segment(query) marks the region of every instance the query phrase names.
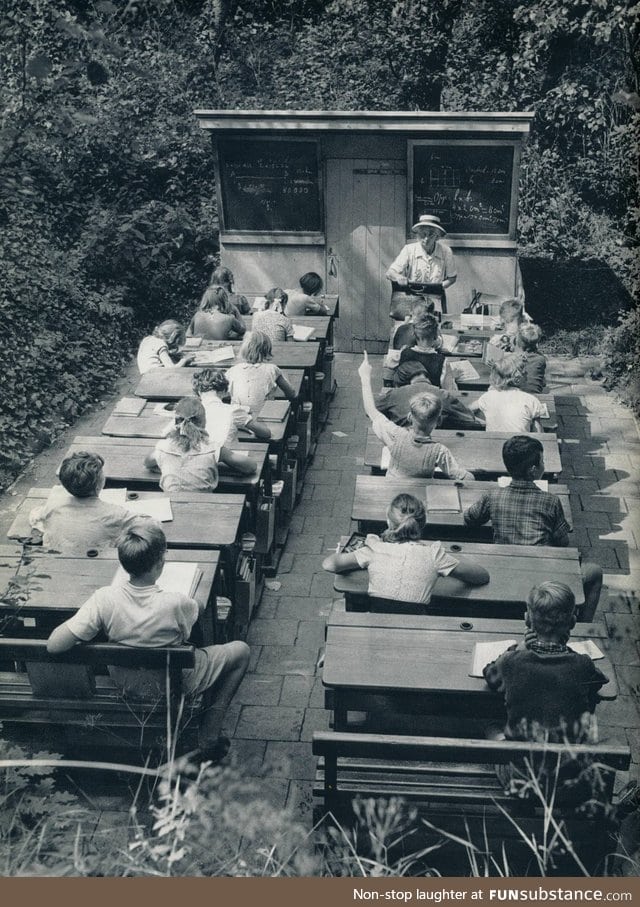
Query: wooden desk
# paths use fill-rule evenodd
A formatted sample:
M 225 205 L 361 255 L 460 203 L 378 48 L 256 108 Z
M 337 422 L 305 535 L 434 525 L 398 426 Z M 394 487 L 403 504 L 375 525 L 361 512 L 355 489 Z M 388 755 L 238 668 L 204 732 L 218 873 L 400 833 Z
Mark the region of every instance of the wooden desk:
M 491 476 L 508 475 L 502 459 L 502 448 L 504 441 L 510 438 L 513 434 L 504 432 L 433 430 L 432 439 L 445 445 L 461 466 L 470 471 L 481 470 Z M 557 436 L 553 433 L 547 432 L 540 434 L 530 434 L 541 442 L 544 450 L 545 478 L 554 480 L 560 475 L 562 468 Z M 365 452 L 365 465 L 380 473 L 383 445 L 370 427 L 368 431 Z
M 328 708 L 333 707 L 336 731 L 345 729 L 348 710 L 367 710 L 375 706 L 375 696 L 384 695 L 393 709 L 399 713 L 445 714 L 473 717 L 504 713 L 502 695 L 490 690 L 483 679 L 469 676 L 475 643 L 510 638 L 523 639 L 524 621 L 476 619 L 462 622 L 452 617 L 369 614 L 335 614 L 330 617 L 327 627 L 323 682 Z M 594 638 L 603 652 L 607 632 L 598 624 L 579 624 L 571 635 L 574 640 Z M 615 676 L 610 660 L 606 657 L 595 662 L 610 679 L 600 693 L 602 699 L 615 699 L 617 695 Z M 601 706 L 601 713 L 605 722 L 606 706 Z
M 244 513 L 245 494 L 205 493 L 189 492 L 170 494 L 173 521 L 161 523 L 170 548 L 207 549 L 220 549 L 234 544 L 239 537 Z M 18 509 L 14 520 L 8 532 L 8 538 L 22 541 L 31 538 L 29 514 L 32 509 L 44 503 L 50 492 L 50 488 L 34 488 L 30 489 L 25 499 Z M 162 493 L 154 491 L 141 491 L 135 493 L 141 501 L 162 497 Z
M 312 381 L 316 368 L 319 368 L 320 349 L 318 344 L 290 341 L 286 342 L 273 342 L 272 347 L 272 356 L 271 361 L 283 369 L 303 369 Z M 200 346 L 191 352 L 197 357 L 194 367 L 221 367 L 220 365 L 207 359 L 207 354 L 221 348 L 231 346 L 237 351 L 243 342 L 239 340 L 219 341 L 203 340 Z M 227 367 L 232 366 L 235 362 L 228 362 Z
M 482 481 L 468 482 L 458 486 L 461 511 L 428 510 L 426 488 L 430 486 L 454 485 L 453 480 L 412 478 L 400 479 L 368 475 L 357 475 L 351 519 L 357 521 L 359 532 L 377 532 L 386 526 L 386 507 L 396 495 L 403 493 L 412 494 L 424 503 L 427 510 L 426 537 L 439 538 L 446 532 L 447 537 L 466 538 L 492 538 L 491 524 L 481 527 L 465 527 L 462 513 L 478 500 L 483 494 L 496 489 L 496 483 Z M 569 497 L 569 488 L 564 485 L 554 485 L 552 490 L 560 499 L 568 524 L 573 525 Z
M 30 577 L 28 600 L 20 604 L 18 620 L 26 619 L 25 628 L 35 626 L 39 630 L 48 632 L 71 615 L 99 588 L 110 585 L 118 567 L 118 557 L 115 548 L 102 552 L 95 558 L 65 556 L 34 548 L 29 550 L 28 561 L 19 566 L 15 574 L 17 579 Z M 203 573 L 193 597 L 207 610 L 200 617 L 204 643 L 209 644 L 214 638 L 215 602 L 215 589 L 220 559 L 220 551 L 183 551 L 169 550 L 166 559 L 172 562 L 196 563 Z M 0 594 L 0 609 L 8 614 L 17 612 L 15 606 Z
M 173 423 L 173 414 L 171 409 L 159 414 L 155 409 L 163 404 L 156 402 L 146 402 L 132 398 L 124 398 L 118 402 L 102 428 L 102 434 L 115 437 L 159 439 L 165 436 L 167 426 Z M 240 442 L 260 444 L 268 443 L 270 452 L 278 457 L 279 462 L 282 457 L 288 432 L 290 411 L 289 401 L 277 401 L 287 404 L 287 414 L 282 421 L 267 421 L 263 423 L 271 432 L 271 437 L 268 442 L 258 438 L 249 431 L 241 429 L 238 434 Z M 132 405 L 132 414 L 128 415 L 122 414 L 128 401 L 134 404 L 142 404 L 142 408 Z M 139 411 L 133 415 L 134 410 Z M 256 417 L 260 420 L 260 414 Z
M 147 469 L 144 465 L 145 457 L 155 449 L 156 441 L 151 439 L 131 438 L 120 438 L 101 436 L 77 436 L 66 452 L 65 457 L 77 451 L 86 450 L 99 454 L 105 459 L 104 472 L 108 484 L 114 485 L 157 486 L 161 474 Z M 245 493 L 253 503 L 257 502 L 261 483 L 264 483 L 265 493 L 270 495 L 271 485 L 267 444 L 240 442 L 232 449 L 236 452 L 244 452 L 257 462 L 257 474 L 247 476 L 231 472 L 223 463 L 219 467 L 219 490 L 226 493 Z
M 324 345 L 333 343 L 333 320 L 330 316 L 312 315 L 298 316 L 291 316 L 291 320 L 293 324 L 308 328 L 312 328 L 314 332 L 309 338 L 307 342 L 314 341 L 319 342 Z M 253 316 L 242 316 L 248 332 L 252 330 L 253 320 Z
M 532 587 L 544 580 L 566 583 L 572 590 L 578 605 L 585 604 L 579 555 L 577 548 L 556 548 L 541 546 L 498 545 L 463 541 L 443 541 L 444 549 L 455 557 L 463 557 L 475 561 L 489 572 L 491 582 L 482 586 L 471 586 L 451 576 L 439 576 L 429 605 L 394 603 L 388 600 L 371 598 L 368 594 L 368 573 L 366 569 L 335 575 L 334 589 L 345 596 L 347 610 L 394 612 L 412 610 L 416 613 L 448 614 L 516 618 L 523 614 L 527 597 Z
M 319 296 L 312 297 L 319 302 L 322 302 L 328 310 L 328 317 L 334 319 L 339 317 L 339 296 L 335 295 L 317 295 Z M 264 293 L 251 293 L 245 292 L 241 294 L 246 296 L 252 306 L 257 298 L 264 298 Z M 304 316 L 307 317 L 324 317 L 322 316 Z
M 151 400 L 175 402 L 183 397 L 193 395 L 192 379 L 195 372 L 203 367 L 186 367 L 174 369 L 159 368 L 153 370 L 141 376 L 140 380 L 135 390 L 135 395 Z M 304 388 L 305 380 L 304 372 L 298 369 L 292 370 L 283 370 L 284 376 L 292 386 L 296 395 L 296 400 L 310 399 L 311 390 Z M 285 399 L 281 391 L 278 387 L 275 393 L 275 399 Z

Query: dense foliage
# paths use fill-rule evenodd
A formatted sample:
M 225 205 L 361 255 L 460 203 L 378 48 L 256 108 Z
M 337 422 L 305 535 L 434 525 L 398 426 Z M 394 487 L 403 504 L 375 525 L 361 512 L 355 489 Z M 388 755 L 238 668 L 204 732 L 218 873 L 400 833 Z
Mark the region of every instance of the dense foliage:
M 13 0 L 0 10 L 0 93 L 3 111 L 0 127 L 0 158 L 4 179 L 0 188 L 0 305 L 8 348 L 0 407 L 0 488 L 8 482 L 37 448 L 104 392 L 146 327 L 170 314 L 182 317 L 197 300 L 216 252 L 214 181 L 208 143 L 191 114 L 195 106 L 323 108 L 535 110 L 533 136 L 525 154 L 519 239 L 526 254 L 554 259 L 587 258 L 606 262 L 630 293 L 637 278 L 637 181 L 639 5 L 609 0 L 251 0 L 134 0 Z

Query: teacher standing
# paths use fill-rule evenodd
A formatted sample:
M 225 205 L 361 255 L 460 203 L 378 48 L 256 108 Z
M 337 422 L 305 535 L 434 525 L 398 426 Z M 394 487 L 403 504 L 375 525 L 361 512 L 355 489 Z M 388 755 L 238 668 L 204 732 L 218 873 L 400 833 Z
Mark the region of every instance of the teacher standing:
M 434 312 L 446 312 L 446 299 L 445 290 L 456 282 L 457 275 L 452 250 L 439 241 L 447 234 L 438 217 L 431 215 L 422 215 L 417 223 L 413 225 L 412 230 L 418 237 L 418 241 L 405 245 L 386 273 L 386 278 L 392 282 L 391 310 L 389 315 L 396 320 L 403 320 L 411 314 L 411 306 L 417 296 L 421 296 L 434 304 Z

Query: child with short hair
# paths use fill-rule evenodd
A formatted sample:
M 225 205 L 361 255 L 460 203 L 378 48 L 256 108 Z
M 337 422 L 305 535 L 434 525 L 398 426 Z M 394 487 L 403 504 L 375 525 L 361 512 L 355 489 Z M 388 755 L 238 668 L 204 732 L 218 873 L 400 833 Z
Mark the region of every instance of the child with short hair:
M 484 430 L 484 423 L 479 421 L 458 396 L 440 388 L 433 387 L 420 364 L 415 362 L 416 372 L 408 384 L 400 387 L 384 387 L 375 397 L 376 408 L 395 424 L 405 426 L 410 424 L 410 404 L 415 397 L 423 393 L 428 393 L 440 401 L 442 408 L 440 427 L 450 430 Z
M 440 469 L 445 477 L 461 480 L 474 480 L 473 474 L 461 467 L 445 446 L 430 439 L 431 432 L 438 424 L 442 410 L 442 403 L 429 393 L 422 393 L 412 399 L 409 407 L 410 427 L 406 428 L 396 425 L 376 409 L 371 384 L 371 368 L 366 351 L 358 372 L 360 376 L 364 409 L 371 422 L 374 433 L 390 451 L 391 461 L 386 475 L 390 477 L 432 477 L 436 469 Z
M 557 495 L 542 490 L 534 484 L 544 473 L 544 448 L 537 438 L 524 435 L 513 437 L 504 442 L 502 453 L 505 466 L 512 479 L 511 484 L 485 493 L 463 513 L 465 526 L 479 526 L 491 521 L 494 542 L 507 545 L 540 545 L 560 547 L 568 547 L 571 528 L 566 520 L 560 499 Z M 581 566 L 585 600 L 584 619 L 592 619 L 599 601 L 603 578 L 603 573 L 599 565 L 585 561 Z
M 86 451 L 78 451 L 65 458 L 59 470 L 59 477 L 62 488 L 54 488 L 45 504 L 32 510 L 29 517 L 32 528 L 43 536 L 43 545 L 66 554 L 83 554 L 92 549 L 98 550 L 114 546 L 119 536 L 135 519 L 134 515 L 121 506 L 100 500 L 99 495 L 105 484 L 103 468 L 104 460 L 100 455 Z
M 520 354 L 509 354 L 491 364 L 490 389 L 480 396 L 469 408 L 480 411 L 484 415 L 487 431 L 502 432 L 542 432 L 541 419 L 545 413 L 538 399 L 532 395 L 524 392 L 520 388 L 524 375 L 524 362 Z
M 521 389 L 530 393 L 542 393 L 545 386 L 545 375 L 547 360 L 538 350 L 538 345 L 542 336 L 542 332 L 539 326 L 529 322 L 525 322 L 519 326 L 516 342 L 517 349 L 521 351 L 524 362 L 524 377 Z
M 58 655 L 83 642 L 89 642 L 103 631 L 110 643 L 151 648 L 182 645 L 188 642 L 193 627 L 205 607 L 184 593 L 164 591 L 156 584 L 163 570 L 166 552 L 166 538 L 160 524 L 153 520 L 137 518 L 118 541 L 118 557 L 129 578 L 125 584 L 108 586 L 96 590 L 74 615 L 52 632 L 47 642 L 47 651 Z M 224 715 L 248 667 L 250 652 L 245 642 L 235 642 L 195 649 L 195 668 L 183 670 L 183 688 L 190 697 L 212 692 L 216 703 L 204 713 L 200 726 L 201 757 L 217 761 L 227 754 L 231 741 L 220 733 Z M 126 695 L 144 697 L 161 695 L 164 689 L 164 678 L 145 670 L 112 667 L 108 670 Z
M 224 371 L 220 369 L 206 369 L 194 374 L 192 384 L 194 392 L 200 399 L 205 411 L 205 423 L 209 439 L 218 452 L 224 447 L 232 447 L 238 440 L 238 430 L 242 428 L 250 431 L 258 438 L 266 440 L 271 439 L 271 431 L 265 424 L 254 419 L 245 408 L 229 403 L 229 383 Z
M 407 346 L 413 346 L 417 343 L 417 339 L 415 331 L 415 325 L 425 319 L 427 315 L 433 315 L 435 306 L 433 302 L 421 297 L 416 297 L 411 306 L 411 313 L 409 317 L 403 324 L 399 324 L 393 336 L 392 344 L 392 348 L 396 350 L 400 350 Z
M 253 329 L 245 337 L 239 351 L 239 362 L 227 370 L 227 376 L 232 403 L 248 407 L 251 413 L 258 414 L 267 399 L 271 397 L 278 386 L 288 400 L 294 400 L 296 395 L 294 390 L 282 373 L 278 366 L 268 361 L 272 354 L 272 341 L 266 334 Z
M 516 341 L 519 328 L 527 319 L 524 310 L 524 303 L 520 300 L 513 298 L 505 300 L 501 305 L 499 311 L 502 329 L 499 333 L 491 337 L 488 344 L 497 348 L 507 353 L 513 352 L 516 347 Z
M 253 330 L 260 331 L 269 337 L 272 342 L 284 342 L 294 337 L 293 324 L 286 314 L 288 296 L 282 288 L 273 288 L 266 293 L 264 309 L 256 313 L 253 317 Z
M 197 336 L 207 340 L 212 340 L 216 341 L 239 338 L 244 336 L 246 329 L 244 322 L 231 304 L 228 293 L 223 286 L 209 286 L 202 296 L 199 309 L 193 317 L 187 330 L 188 336 Z
M 328 315 L 328 308 L 316 298 L 323 286 L 323 282 L 321 276 L 314 272 L 307 272 L 299 279 L 300 290 L 295 289 L 286 291 L 288 297 L 287 310 L 289 316 L 320 315 Z
M 403 493 L 396 496 L 391 502 L 387 511 L 388 529 L 380 536 L 368 535 L 364 546 L 352 552 L 342 552 L 331 555 L 323 561 L 323 568 L 329 572 L 342 573 L 369 568 L 369 595 L 379 598 L 388 598 L 404 602 L 428 604 L 438 576 L 453 576 L 471 585 L 482 585 L 489 582 L 489 574 L 484 568 L 470 561 L 453 557 L 445 552 L 441 542 L 419 543 L 427 520 L 422 501 L 411 495 Z
M 503 694 L 507 712 L 506 739 L 580 743 L 598 741 L 594 714 L 600 688 L 608 682 L 608 678 L 596 667 L 588 655 L 579 654 L 571 649 L 569 642 L 571 630 L 576 623 L 575 600 L 570 588 L 562 583 L 546 582 L 532 588 L 527 599 L 526 623 L 529 630 L 524 640 L 508 650 L 484 668 L 484 677 L 490 688 Z
M 179 401 L 174 412 L 175 422 L 173 430 L 157 444 L 154 451 L 145 458 L 145 467 L 161 473 L 160 486 L 164 492 L 203 491 L 214 491 L 218 484 L 218 461 L 223 462 L 240 474 L 253 476 L 257 471 L 257 465 L 254 460 L 236 453 L 224 446 L 219 449 L 210 441 L 206 429 L 206 415 L 203 405 L 197 397 L 185 397 Z
M 227 267 L 220 266 L 213 271 L 209 282 L 210 286 L 223 286 L 228 295 L 230 304 L 236 317 L 251 314 L 251 307 L 247 298 L 243 295 L 235 292 L 234 287 L 234 276 L 231 270 Z
M 426 314 L 413 325 L 416 341 L 412 347 L 406 347 L 402 350 L 394 378 L 395 386 L 401 386 L 409 382 L 414 373 L 414 363 L 418 362 L 423 366 L 430 381 L 435 387 L 441 387 L 453 392 L 457 391 L 457 386 L 445 356 L 441 351 L 442 341 L 438 319 L 432 314 Z M 407 369 L 404 365 L 409 366 L 410 375 L 407 379 Z
M 137 366 L 140 374 L 144 374 L 154 369 L 163 367 L 170 368 L 182 367 L 191 364 L 194 358 L 192 354 L 184 354 L 175 362 L 171 355 L 177 352 L 178 348 L 184 340 L 184 329 L 178 321 L 169 318 L 156 326 L 152 333 L 141 341 L 137 355 Z

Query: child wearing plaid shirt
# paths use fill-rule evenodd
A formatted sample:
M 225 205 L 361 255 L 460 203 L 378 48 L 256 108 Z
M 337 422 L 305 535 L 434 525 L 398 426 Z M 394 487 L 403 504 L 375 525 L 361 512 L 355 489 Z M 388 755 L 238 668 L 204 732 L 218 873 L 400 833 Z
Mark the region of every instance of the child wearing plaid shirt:
M 511 484 L 504 488 L 498 487 L 486 493 L 463 514 L 466 526 L 479 526 L 491 521 L 493 529 L 494 542 L 501 544 L 530 545 L 543 545 L 559 547 L 568 547 L 570 530 L 560 500 L 556 495 L 541 490 L 534 484 L 544 473 L 543 446 L 537 438 L 517 434 L 504 443 L 502 452 L 504 464 L 512 478 Z M 603 576 L 601 566 L 584 561 L 581 565 L 585 599 L 584 616 L 590 619 L 595 611 L 600 597 Z

